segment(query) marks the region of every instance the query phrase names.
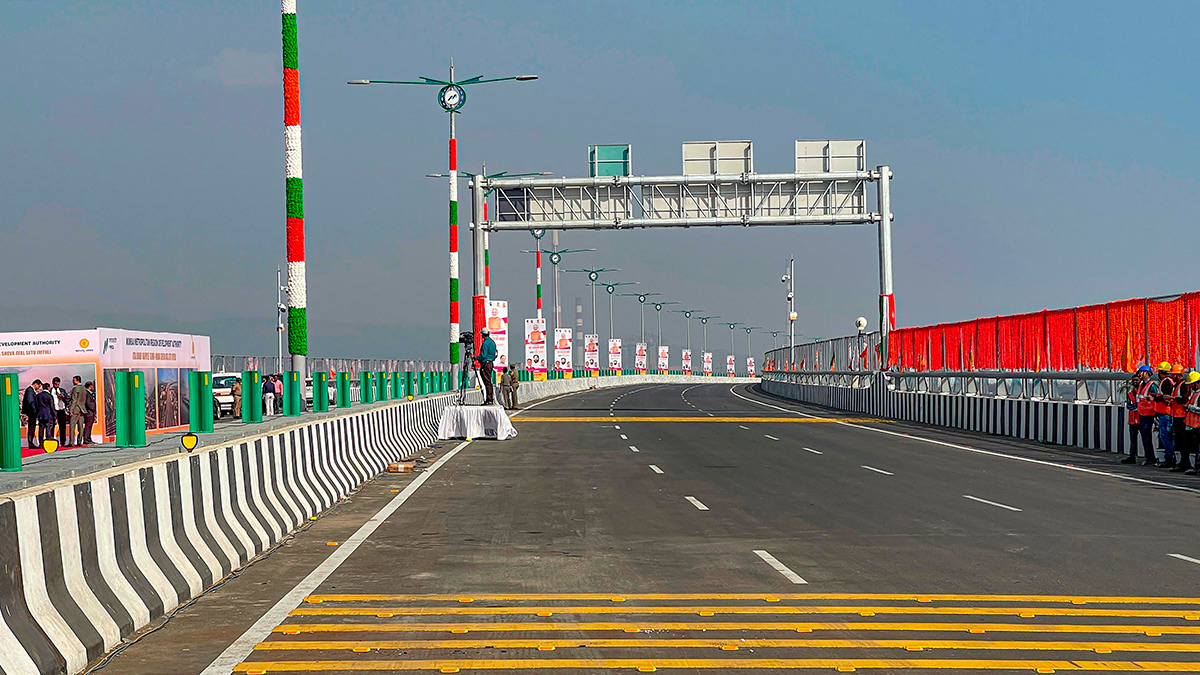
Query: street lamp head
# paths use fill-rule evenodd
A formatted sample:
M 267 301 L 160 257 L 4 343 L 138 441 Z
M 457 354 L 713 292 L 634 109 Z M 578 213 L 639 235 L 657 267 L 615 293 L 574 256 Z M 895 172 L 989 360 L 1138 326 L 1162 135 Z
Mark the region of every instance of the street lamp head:
M 544 236 L 546 231 L 543 229 L 533 229 L 529 231 L 536 239 L 540 240 Z
M 707 324 L 708 320 L 708 317 L 701 317 L 701 319 L 700 319 L 702 324 Z
M 606 290 L 610 295 L 614 293 L 616 289 L 615 285 L 610 284 L 606 286 Z
M 352 85 L 367 85 L 372 81 L 363 79 L 364 80 L 352 80 L 347 82 L 347 84 Z
M 592 271 L 588 273 L 588 275 L 589 279 L 594 282 L 599 279 L 598 278 L 598 273 L 594 271 Z
M 867 319 L 861 316 L 855 319 L 855 323 L 856 329 L 860 332 L 864 331 L 867 327 L 868 323 Z
M 519 75 L 514 78 L 518 81 L 532 81 L 538 79 L 538 75 L 527 74 L 525 75 Z
M 786 274 L 781 277 L 781 282 L 786 284 L 788 281 L 790 277 Z
M 661 311 L 663 307 L 663 303 L 655 303 L 654 306 L 656 311 Z

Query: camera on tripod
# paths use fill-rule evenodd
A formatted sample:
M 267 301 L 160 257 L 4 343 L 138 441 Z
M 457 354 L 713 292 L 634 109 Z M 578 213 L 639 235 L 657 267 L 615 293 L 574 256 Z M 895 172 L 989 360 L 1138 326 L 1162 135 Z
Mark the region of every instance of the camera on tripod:
M 458 341 L 463 344 L 473 345 L 474 339 L 474 331 L 462 331 Z

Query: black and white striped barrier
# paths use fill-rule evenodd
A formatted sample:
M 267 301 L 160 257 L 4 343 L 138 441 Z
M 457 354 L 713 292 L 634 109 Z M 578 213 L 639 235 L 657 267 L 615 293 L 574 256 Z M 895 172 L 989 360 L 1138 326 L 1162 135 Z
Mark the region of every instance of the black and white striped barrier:
M 250 437 L 233 445 L 201 449 L 193 453 L 156 458 L 80 478 L 0 496 L 0 672 L 4 675 L 75 674 L 138 630 L 196 596 L 384 469 L 388 463 L 407 457 L 434 442 L 440 412 L 455 396 L 443 394 L 382 406 Z
M 1055 444 L 1117 452 L 1126 452 L 1128 437 L 1126 411 L 1120 405 L 997 398 L 973 395 L 891 391 L 887 388 L 885 376 L 877 373 L 867 388 L 791 383 L 764 378 L 760 387 L 767 393 L 787 399 L 894 420 L 915 422 Z

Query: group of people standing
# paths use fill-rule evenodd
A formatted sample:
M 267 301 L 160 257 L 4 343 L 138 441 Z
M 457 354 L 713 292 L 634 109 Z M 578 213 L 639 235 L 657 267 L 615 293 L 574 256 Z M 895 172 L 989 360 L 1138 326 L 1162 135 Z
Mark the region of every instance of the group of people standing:
M 494 383 L 494 363 L 497 357 L 497 347 L 488 328 L 483 328 L 481 332 L 482 338 L 478 357 L 473 358 L 478 368 L 485 395 L 483 406 L 495 405 Z M 506 409 L 515 410 L 518 405 L 517 391 L 520 385 L 517 368 L 511 365 L 501 369 L 499 381 L 502 403 Z
M 1154 466 L 1195 476 L 1200 465 L 1200 457 L 1193 463 L 1191 456 L 1200 452 L 1200 373 L 1194 370 L 1186 372 L 1183 366 L 1163 362 L 1159 365 L 1157 377 L 1150 366 L 1142 365 L 1135 374 L 1126 400 L 1129 428 L 1129 455 L 1121 463 L 1136 463 L 1139 437 L 1141 442 L 1144 466 Z M 1153 438 L 1155 424 L 1163 457 L 1160 461 L 1156 455 Z
M 91 431 L 96 419 L 97 406 L 94 382 L 90 381 L 84 384 L 80 376 L 74 376 L 72 390 L 66 391 L 61 385 L 61 378 L 55 377 L 48 385 L 36 378 L 23 393 L 21 411 L 27 431 L 28 447 L 41 448 L 47 439 L 54 439 L 56 430 L 59 447 L 65 448 L 92 444 Z

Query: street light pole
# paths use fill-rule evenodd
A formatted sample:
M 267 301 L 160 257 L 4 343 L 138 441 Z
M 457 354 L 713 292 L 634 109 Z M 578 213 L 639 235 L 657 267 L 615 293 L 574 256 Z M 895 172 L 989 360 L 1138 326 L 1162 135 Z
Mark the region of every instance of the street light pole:
M 627 293 L 622 295 L 630 296 L 634 296 L 638 298 L 639 303 L 641 330 L 641 343 L 645 344 L 644 309 L 647 297 L 658 296 L 662 294 L 655 292 L 653 293 Z
M 570 272 L 588 273 L 589 283 L 591 287 L 591 295 L 592 305 L 591 309 L 593 334 L 598 334 L 596 315 L 595 288 L 600 273 L 622 271 L 616 268 L 605 268 L 593 269 L 585 268 L 576 270 L 566 270 Z
M 708 316 L 700 317 L 701 322 L 703 327 L 703 346 L 702 351 L 707 353 L 707 324 L 710 319 L 721 318 L 720 316 L 715 315 L 713 316 Z
M 694 309 L 690 309 L 688 310 L 673 310 L 674 312 L 684 314 L 686 321 L 686 348 L 690 350 L 691 349 L 690 340 L 690 319 L 692 314 L 702 310 Z
M 610 340 L 615 338 L 613 315 L 613 295 L 618 286 L 631 285 L 637 285 L 638 282 L 614 282 L 605 285 L 609 298 L 609 308 Z
M 449 321 L 450 325 L 449 352 L 453 381 L 458 387 L 461 356 L 457 346 L 460 331 L 458 254 L 459 250 L 458 223 L 457 149 L 455 129 L 455 115 L 459 114 L 466 101 L 465 87 L 470 85 L 513 80 L 518 81 L 529 81 L 538 79 L 536 75 L 524 75 L 495 78 L 474 77 L 459 81 L 454 80 L 454 67 L 451 59 L 448 81 L 421 76 L 419 81 L 363 80 L 352 80 L 347 84 L 356 85 L 382 84 L 429 85 L 440 86 L 438 97 L 439 104 L 449 115 L 449 282 Z M 477 227 L 473 240 L 475 263 L 473 310 L 473 322 L 477 340 L 484 321 L 484 290 L 486 283 L 483 261 L 483 250 L 486 246 L 482 227 Z M 482 193 L 474 200 L 481 208 L 478 213 L 482 214 Z
M 658 322 L 658 341 L 657 346 L 661 348 L 663 340 L 663 336 L 661 326 L 661 314 L 662 308 L 666 305 L 681 304 L 675 301 L 671 301 L 669 302 L 658 302 L 654 304 Z

